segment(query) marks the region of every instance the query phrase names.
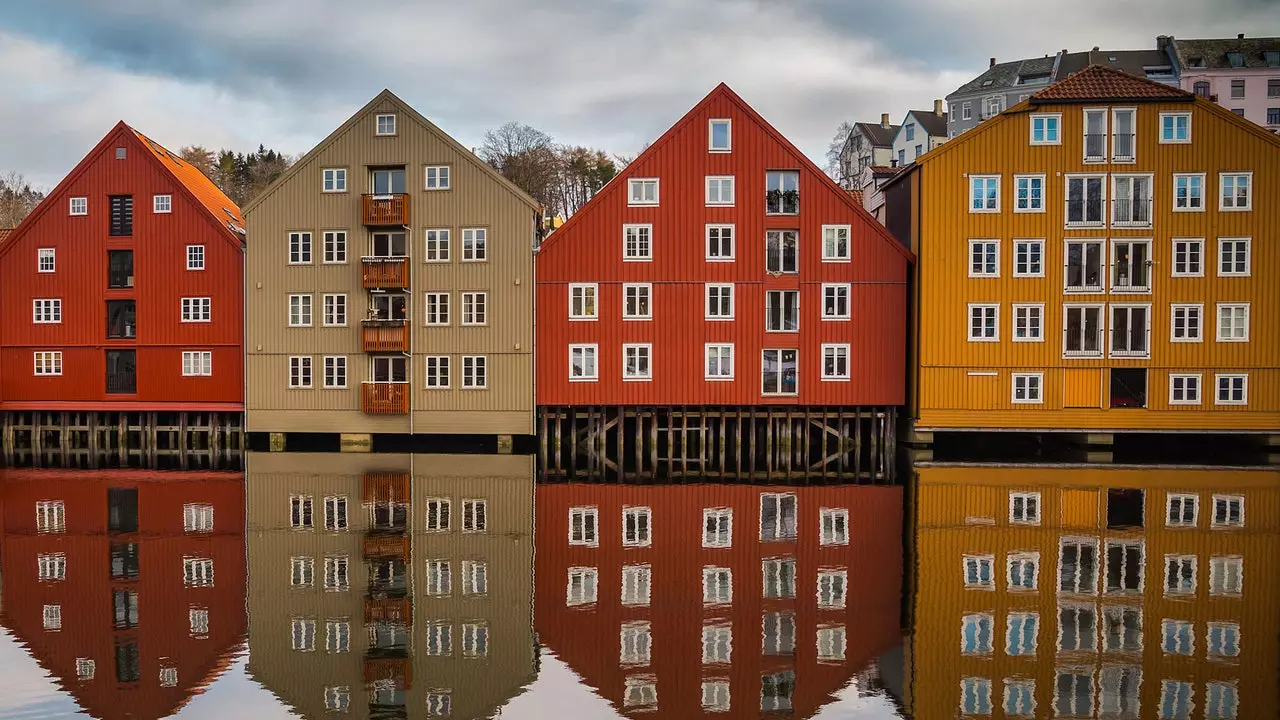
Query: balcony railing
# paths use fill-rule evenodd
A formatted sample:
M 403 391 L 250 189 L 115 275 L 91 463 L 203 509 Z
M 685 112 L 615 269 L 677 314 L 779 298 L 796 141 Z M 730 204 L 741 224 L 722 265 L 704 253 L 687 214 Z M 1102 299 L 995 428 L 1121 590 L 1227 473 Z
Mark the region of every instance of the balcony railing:
M 388 598 L 386 599 L 366 599 L 364 607 L 364 619 L 366 624 L 377 622 L 399 622 L 411 628 L 413 621 L 411 598 Z
M 387 194 L 383 195 L 365 194 L 362 198 L 362 209 L 363 225 L 368 226 L 406 226 L 410 222 L 408 194 Z
M 1087 133 L 1084 138 L 1085 147 L 1084 156 L 1084 162 L 1106 162 L 1107 158 L 1107 142 L 1108 136 L 1104 133 Z
M 367 290 L 397 290 L 409 287 L 408 257 L 383 257 L 367 256 L 362 258 L 362 270 L 363 288 Z
M 1135 160 L 1135 135 L 1131 133 L 1114 133 L 1112 139 L 1112 162 L 1131 162 Z
M 407 503 L 409 499 L 409 491 L 410 477 L 408 473 L 392 472 L 365 472 L 362 477 L 362 497 L 364 503 Z
M 405 382 L 363 382 L 362 387 L 362 413 L 369 415 L 403 415 L 409 412 L 409 384 Z
M 369 535 L 364 538 L 363 547 L 363 556 L 366 560 L 382 558 L 397 557 L 407 561 L 410 553 L 409 538 L 401 534 L 391 534 L 387 535 Z
M 366 684 L 372 684 L 378 681 L 391 680 L 397 689 L 406 690 L 411 688 L 412 680 L 412 672 L 410 660 L 406 658 L 366 658 L 364 667 Z
M 367 353 L 402 352 L 408 352 L 408 329 L 407 320 L 366 320 L 361 322 L 362 328 L 362 343 L 363 351 Z
M 1144 197 L 1118 198 L 1113 200 L 1112 225 L 1118 227 L 1149 227 L 1152 222 L 1152 199 Z

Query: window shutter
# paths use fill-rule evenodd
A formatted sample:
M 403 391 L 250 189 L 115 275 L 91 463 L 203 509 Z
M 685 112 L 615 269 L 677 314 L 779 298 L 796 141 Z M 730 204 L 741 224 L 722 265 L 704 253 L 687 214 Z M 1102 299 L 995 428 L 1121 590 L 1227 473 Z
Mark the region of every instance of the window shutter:
M 131 196 L 110 196 L 110 226 L 109 235 L 114 236 L 132 236 L 133 202 Z

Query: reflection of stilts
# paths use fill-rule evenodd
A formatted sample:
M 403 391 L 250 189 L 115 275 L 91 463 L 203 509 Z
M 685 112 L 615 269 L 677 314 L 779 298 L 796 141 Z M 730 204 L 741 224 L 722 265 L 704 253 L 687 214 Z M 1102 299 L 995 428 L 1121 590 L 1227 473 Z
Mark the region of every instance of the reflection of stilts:
M 238 467 L 243 447 L 243 421 L 240 413 L 189 412 L 10 411 L 0 414 L 0 436 L 5 466 L 105 468 L 113 467 L 166 468 L 200 468 L 217 469 Z
M 599 477 L 617 480 L 637 480 L 657 478 L 711 478 L 728 480 L 833 479 L 893 482 L 894 468 L 896 408 L 720 408 L 588 406 L 543 408 L 539 420 L 539 461 L 545 477 Z

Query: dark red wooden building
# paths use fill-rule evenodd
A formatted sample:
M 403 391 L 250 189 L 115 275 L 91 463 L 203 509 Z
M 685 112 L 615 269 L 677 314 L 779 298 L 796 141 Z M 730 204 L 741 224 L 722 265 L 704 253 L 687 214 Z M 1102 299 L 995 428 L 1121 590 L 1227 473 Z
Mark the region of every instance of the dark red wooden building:
M 0 246 L 0 411 L 240 411 L 243 406 L 243 249 L 243 221 L 239 209 L 196 168 L 122 122 L 116 125 Z
M 542 642 L 623 714 L 656 713 L 661 718 L 723 717 L 756 718 L 768 711 L 806 719 L 831 700 L 831 695 L 857 677 L 863 691 L 876 682 L 875 660 L 901 643 L 900 623 L 902 488 L 881 486 L 808 487 L 696 485 L 631 485 L 568 483 L 537 486 L 535 627 Z
M 222 672 L 243 648 L 245 632 L 244 475 L 208 472 L 0 470 L 4 522 L 0 566 L 4 576 L 2 624 L 85 712 L 97 718 L 162 718 L 173 714 Z

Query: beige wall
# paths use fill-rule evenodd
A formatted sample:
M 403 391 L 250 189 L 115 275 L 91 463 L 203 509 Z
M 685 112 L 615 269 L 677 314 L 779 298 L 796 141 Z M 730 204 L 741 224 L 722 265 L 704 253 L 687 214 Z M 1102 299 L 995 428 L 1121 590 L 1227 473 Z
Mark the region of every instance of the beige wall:
M 298 167 L 247 208 L 246 307 L 246 410 L 249 431 L 529 434 L 533 433 L 533 249 L 536 213 L 531 201 L 496 176 L 467 151 L 390 94 L 385 92 L 299 162 Z M 370 192 L 370 166 L 405 165 L 409 208 L 408 251 L 411 269 L 409 298 L 411 414 L 403 416 L 366 416 L 361 413 L 361 382 L 371 378 L 371 359 L 361 351 L 361 322 L 370 304 L 369 295 L 361 286 L 361 256 L 371 254 L 371 233 L 361 223 L 361 193 Z M 488 292 L 488 325 L 481 327 L 460 326 L 462 291 Z M 426 263 L 424 229 L 449 228 L 453 239 L 450 263 Z M 488 389 L 461 390 L 461 356 L 485 355 L 488 363 Z M 487 228 L 488 262 L 461 263 L 462 228 Z M 450 292 L 451 326 L 425 327 L 425 292 Z M 424 355 L 451 356 L 451 389 L 426 389 Z M 346 293 L 348 314 L 346 327 L 323 327 L 323 294 Z M 313 327 L 288 327 L 288 295 L 312 294 Z M 313 389 L 289 389 L 289 356 L 313 356 Z M 323 388 L 323 358 L 327 354 L 347 357 L 347 389 Z M 312 232 L 312 264 L 288 265 L 288 234 L 292 231 Z M 347 231 L 347 263 L 323 264 L 323 231 Z M 424 190 L 426 165 L 449 165 L 452 190 Z M 347 192 L 322 193 L 322 169 L 346 168 Z M 398 135 L 375 136 L 375 115 L 396 113 Z
M 326 717 L 326 688 L 346 686 L 350 691 L 349 718 L 368 718 L 369 693 L 364 688 L 364 655 L 368 642 L 363 620 L 368 571 L 361 555 L 367 515 L 360 505 L 363 472 L 401 472 L 411 474 L 409 590 L 414 615 L 408 650 L 412 681 L 405 698 L 411 716 L 422 715 L 428 691 L 449 690 L 454 718 L 487 717 L 534 679 L 532 616 L 533 539 L 532 535 L 533 465 L 529 456 L 295 455 L 250 453 L 247 459 L 250 669 L 255 679 L 305 717 Z M 311 494 L 318 499 L 328 494 L 346 494 L 349 504 L 350 529 L 346 532 L 291 529 L 289 509 L 291 494 Z M 350 555 L 350 590 L 327 593 L 323 587 L 323 556 Z M 429 497 L 449 497 L 453 505 L 451 532 L 425 533 L 425 500 Z M 426 595 L 426 565 L 431 559 L 449 559 L 452 569 L 452 592 L 447 598 Z M 489 646 L 486 658 L 463 658 L 461 623 L 482 622 L 488 626 Z M 487 501 L 488 525 L 485 533 L 460 532 L 462 499 L 481 498 Z M 463 596 L 461 570 L 463 559 L 487 563 L 488 593 L 482 596 Z M 325 619 L 349 619 L 352 641 L 348 653 L 325 653 Z M 428 656 L 426 626 L 433 621 L 451 623 L 453 652 L 450 657 Z M 292 650 L 291 629 L 294 616 L 317 619 L 316 651 L 304 652 Z M 291 588 L 291 557 L 302 555 L 317 558 L 314 588 Z

